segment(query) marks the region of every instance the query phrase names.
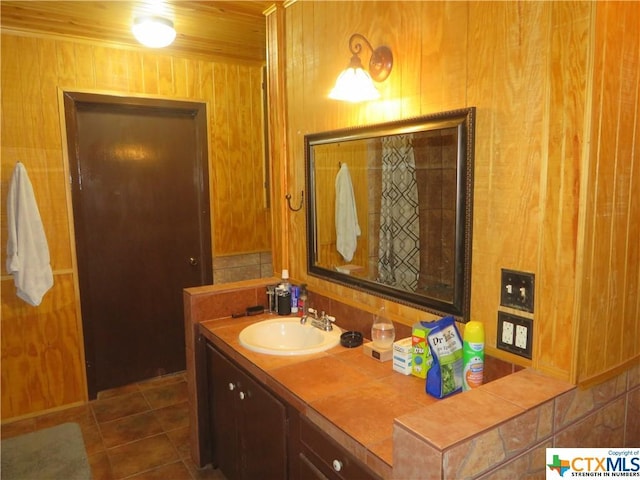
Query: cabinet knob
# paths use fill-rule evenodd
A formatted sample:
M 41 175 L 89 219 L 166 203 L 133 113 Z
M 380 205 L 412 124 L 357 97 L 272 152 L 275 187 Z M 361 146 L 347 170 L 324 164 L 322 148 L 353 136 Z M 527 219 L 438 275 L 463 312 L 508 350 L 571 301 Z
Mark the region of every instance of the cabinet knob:
M 343 464 L 340 460 L 336 459 L 334 459 L 332 463 L 333 464 L 333 468 L 336 472 L 340 472 L 342 470 Z
M 228 385 L 229 390 L 231 391 L 235 390 L 235 386 L 234 384 L 230 382 Z
M 240 400 L 244 400 L 245 398 L 245 393 L 241 391 L 240 393 L 239 391 L 239 396 Z

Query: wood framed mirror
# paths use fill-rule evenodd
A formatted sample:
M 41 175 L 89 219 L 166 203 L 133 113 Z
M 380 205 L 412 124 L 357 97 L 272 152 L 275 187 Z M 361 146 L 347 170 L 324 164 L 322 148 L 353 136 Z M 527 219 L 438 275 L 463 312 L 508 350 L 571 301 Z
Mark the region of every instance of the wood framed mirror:
M 459 321 L 468 322 L 470 296 L 475 109 L 472 107 L 390 122 L 305 135 L 308 250 L 308 274 L 440 315 L 454 315 Z

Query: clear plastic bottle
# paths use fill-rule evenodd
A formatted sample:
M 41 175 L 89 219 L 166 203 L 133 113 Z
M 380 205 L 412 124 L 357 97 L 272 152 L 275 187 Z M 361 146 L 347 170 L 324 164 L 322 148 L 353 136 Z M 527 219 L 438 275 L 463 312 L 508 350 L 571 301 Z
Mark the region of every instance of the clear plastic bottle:
M 299 315 L 298 314 L 299 292 L 300 292 L 299 286 L 293 285 L 292 284 L 290 288 L 291 300 L 291 313 L 295 316 Z
M 306 284 L 302 284 L 300 287 L 300 290 L 298 298 L 298 316 L 302 317 L 307 315 L 307 300 L 308 296 L 306 286 Z
M 378 313 L 374 317 L 371 333 L 371 337 L 373 342 L 373 346 L 384 350 L 391 348 L 395 339 L 395 328 L 393 322 L 384 315 L 384 308 L 381 308 Z

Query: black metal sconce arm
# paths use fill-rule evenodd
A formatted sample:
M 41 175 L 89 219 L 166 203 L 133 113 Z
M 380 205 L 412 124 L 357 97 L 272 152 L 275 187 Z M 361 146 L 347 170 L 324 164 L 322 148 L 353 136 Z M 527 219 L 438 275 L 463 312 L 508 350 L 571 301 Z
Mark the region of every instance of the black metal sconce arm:
M 362 48 L 362 43 L 366 44 L 372 53 L 369 63 L 369 73 L 372 79 L 377 82 L 382 82 L 389 76 L 393 63 L 393 55 L 389 47 L 383 45 L 374 49 L 370 42 L 362 34 L 356 33 L 349 38 L 349 49 L 353 55 L 351 63 L 361 65 L 359 58 Z

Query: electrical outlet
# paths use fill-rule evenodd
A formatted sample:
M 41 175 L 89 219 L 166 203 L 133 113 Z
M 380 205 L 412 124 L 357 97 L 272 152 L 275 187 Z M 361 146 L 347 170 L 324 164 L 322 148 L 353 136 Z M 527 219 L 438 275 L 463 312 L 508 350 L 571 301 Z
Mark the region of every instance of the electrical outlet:
M 535 277 L 533 273 L 520 272 L 506 269 L 501 269 L 501 298 L 500 305 L 532 313 L 534 312 L 534 283 Z
M 513 345 L 514 328 L 514 324 L 508 321 L 504 320 L 501 325 L 502 325 L 502 330 L 501 337 L 503 343 L 509 345 Z
M 517 325 L 516 328 L 515 345 L 518 349 L 526 350 L 527 346 L 527 328 L 522 325 Z
M 500 311 L 498 313 L 498 335 L 497 348 L 512 353 L 531 359 L 532 355 L 532 336 L 533 320 L 508 313 Z

